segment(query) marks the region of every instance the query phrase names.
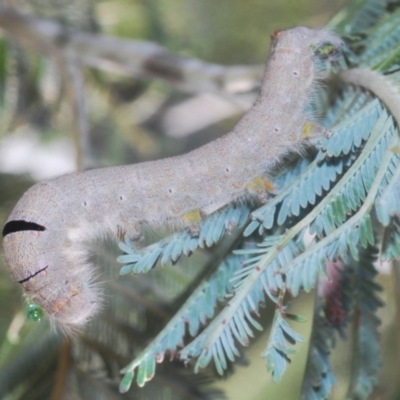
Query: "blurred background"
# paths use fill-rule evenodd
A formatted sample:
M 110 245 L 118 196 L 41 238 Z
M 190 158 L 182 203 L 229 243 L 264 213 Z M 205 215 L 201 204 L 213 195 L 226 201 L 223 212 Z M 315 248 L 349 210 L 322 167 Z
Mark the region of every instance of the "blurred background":
M 35 182 L 80 169 L 139 162 L 184 153 L 228 132 L 255 99 L 270 43 L 270 35 L 276 30 L 300 25 L 320 27 L 344 4 L 344 0 L 109 0 L 2 0 L 0 6 L 0 223 L 2 225 L 18 199 Z M 102 315 L 73 341 L 68 341 L 50 329 L 46 322 L 32 323 L 25 318 L 26 305 L 17 284 L 12 282 L 2 260 L 0 267 L 0 394 L 2 399 L 200 399 L 205 398 L 250 399 L 298 399 L 307 352 L 307 344 L 301 345 L 281 385 L 272 384 L 260 353 L 266 342 L 268 329 L 255 341 L 222 380 L 211 367 L 197 377 L 177 362 L 166 360 L 157 369 L 156 377 L 141 390 L 134 386 L 124 397 L 118 394 L 119 370 L 164 326 L 212 256 L 212 251 L 202 251 L 174 266 L 155 270 L 146 275 L 119 279 L 116 257 L 119 253 L 115 243 L 94 247 L 94 261 L 100 265 L 106 288 L 107 307 Z M 385 365 L 374 399 L 400 399 L 396 383 L 397 335 L 392 283 L 388 270 L 379 277 L 385 288 L 383 299 L 388 303 L 382 312 Z M 346 345 L 341 345 L 332 357 L 339 381 L 332 398 L 343 399 L 346 392 L 346 377 L 349 370 Z M 309 336 L 313 307 L 313 294 L 299 297 L 294 311 L 309 318 L 300 333 Z M 267 305 L 262 320 L 271 321 L 271 311 Z M 54 25 L 42 25 L 42 19 L 50 20 Z M 64 34 L 55 37 L 51 33 L 58 30 Z M 41 36 L 34 34 L 43 27 Z

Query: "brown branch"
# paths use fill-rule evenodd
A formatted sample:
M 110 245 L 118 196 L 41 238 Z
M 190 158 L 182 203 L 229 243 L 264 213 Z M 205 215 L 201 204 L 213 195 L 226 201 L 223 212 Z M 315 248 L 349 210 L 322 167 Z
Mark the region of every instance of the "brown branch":
M 99 34 L 94 34 L 72 30 L 65 27 L 56 22 L 37 18 L 20 12 L 15 9 L 0 6 L 0 29 L 17 39 L 20 43 L 46 54 L 54 54 L 61 51 L 74 59 L 81 64 L 102 70 L 114 72 L 142 79 L 155 78 L 166 81 L 182 90 L 192 92 L 201 92 L 206 91 L 218 93 L 236 93 L 250 90 L 259 85 L 263 72 L 263 66 L 224 66 L 174 54 L 158 44 L 149 41 L 129 40 L 121 39 Z

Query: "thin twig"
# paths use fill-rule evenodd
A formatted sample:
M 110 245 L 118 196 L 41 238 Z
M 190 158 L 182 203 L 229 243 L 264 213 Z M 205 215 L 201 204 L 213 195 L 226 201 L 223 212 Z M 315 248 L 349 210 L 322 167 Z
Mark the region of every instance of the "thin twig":
M 64 77 L 63 81 L 67 96 L 69 100 L 70 106 L 72 112 L 73 138 L 76 150 L 76 165 L 78 170 L 86 169 L 88 167 L 92 167 L 92 161 L 89 138 L 89 126 L 87 118 L 87 109 L 84 82 L 80 65 L 71 57 L 66 57 L 62 70 Z
M 51 395 L 50 400 L 60 400 L 64 397 L 65 393 L 67 376 L 70 369 L 71 363 L 71 344 L 69 340 L 64 340 L 60 347 L 58 359 L 58 363 L 56 372 L 55 377 L 55 381 Z

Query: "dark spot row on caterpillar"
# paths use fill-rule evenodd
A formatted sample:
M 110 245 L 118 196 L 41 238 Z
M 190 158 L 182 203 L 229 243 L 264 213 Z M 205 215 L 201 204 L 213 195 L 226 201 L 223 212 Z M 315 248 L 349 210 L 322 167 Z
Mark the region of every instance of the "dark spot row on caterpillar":
M 18 281 L 21 285 L 22 284 L 28 281 L 36 276 L 47 269 L 49 267 L 47 266 L 37 271 L 31 275 L 23 279 Z
M 29 222 L 24 220 L 13 220 L 6 223 L 3 229 L 2 234 L 3 237 L 11 233 L 22 231 L 27 231 L 31 230 L 36 231 L 43 231 L 47 229 L 43 226 L 33 222 Z

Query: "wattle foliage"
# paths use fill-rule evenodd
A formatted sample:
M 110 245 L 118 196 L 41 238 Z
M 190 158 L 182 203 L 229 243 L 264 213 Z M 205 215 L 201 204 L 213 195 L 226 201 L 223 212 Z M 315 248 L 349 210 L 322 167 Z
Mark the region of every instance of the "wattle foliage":
M 186 232 L 177 233 L 140 251 L 125 243 L 119 247 L 127 253 L 118 260 L 124 264 L 120 274 L 146 272 L 159 262 L 163 265 L 191 253 L 198 247 L 215 245 L 233 226 L 242 227 L 233 252 L 228 252 L 212 274 L 204 280 L 175 316 L 159 334 L 124 371 L 125 375 L 119 390 L 127 391 L 136 372 L 136 380 L 140 386 L 154 376 L 156 363 L 162 361 L 167 350 L 174 354 L 183 343 L 186 330 L 195 339 L 178 352 L 178 357 L 187 362 L 193 358 L 197 359 L 195 370 L 206 367 L 212 360 L 221 375 L 240 353 L 238 345 L 247 346 L 254 335 L 253 328 L 260 330 L 264 328 L 257 318 L 259 305 L 268 299 L 276 304 L 275 316 L 263 356 L 275 382 L 281 379 L 297 343 L 305 339 L 294 330 L 303 317 L 288 313 L 287 293 L 296 298 L 302 289 L 307 292 L 317 286 L 319 276 L 329 276 L 335 288 L 329 291 L 320 290 L 314 317 L 314 326 L 302 394 L 303 399 L 327 399 L 335 381 L 328 357 L 338 338 L 342 337 L 344 325 L 356 320 L 357 326 L 353 358 L 359 361 L 353 369 L 349 394 L 350 398 L 366 399 L 372 390 L 380 364 L 377 309 L 382 305 L 376 296 L 379 287 L 374 281 L 376 273 L 372 262 L 378 257 L 382 260 L 398 257 L 400 253 L 400 199 L 399 133 L 396 123 L 383 103 L 370 92 L 348 85 L 341 85 L 331 90 L 323 89 L 315 101 L 315 107 L 324 113 L 323 124 L 332 130 L 332 135 L 318 143 L 316 151 L 288 166 L 277 175 L 274 183 L 277 189 L 274 197 L 265 206 L 250 210 L 250 205 L 228 207 L 206 219 L 201 226 L 200 237 L 193 238 Z M 347 37 L 348 53 L 342 60 L 347 59 L 350 67 L 370 68 L 385 76 L 399 94 L 400 76 L 399 70 L 400 11 L 388 12 L 382 1 L 356 1 L 332 19 L 328 26 Z M 216 315 L 216 304 L 228 297 L 228 301 Z M 311 243 L 305 243 L 305 233 L 313 234 Z M 389 10 L 396 10 L 397 3 L 393 2 Z M 384 229 L 385 233 L 381 242 L 379 232 Z M 200 325 L 208 323 L 207 327 L 199 332 Z M 382 251 L 377 254 L 376 245 L 382 246 Z

